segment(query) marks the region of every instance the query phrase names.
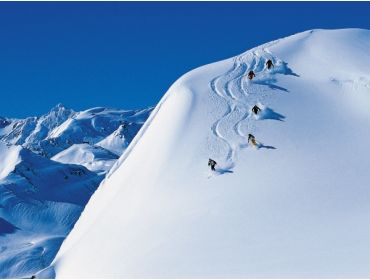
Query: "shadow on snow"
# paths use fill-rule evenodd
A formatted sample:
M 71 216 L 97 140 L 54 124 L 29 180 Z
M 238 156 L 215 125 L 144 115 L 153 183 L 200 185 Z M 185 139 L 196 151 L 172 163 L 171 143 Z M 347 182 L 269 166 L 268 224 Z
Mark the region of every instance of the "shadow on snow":
M 9 234 L 14 232 L 19 229 L 13 225 L 2 218 L 0 216 L 0 236 L 5 236 L 3 235 Z
M 273 110 L 273 109 L 266 107 L 266 108 L 262 110 L 262 111 L 258 117 L 258 120 L 264 120 L 269 119 L 273 120 L 284 121 L 285 117 L 285 116 L 278 113 Z

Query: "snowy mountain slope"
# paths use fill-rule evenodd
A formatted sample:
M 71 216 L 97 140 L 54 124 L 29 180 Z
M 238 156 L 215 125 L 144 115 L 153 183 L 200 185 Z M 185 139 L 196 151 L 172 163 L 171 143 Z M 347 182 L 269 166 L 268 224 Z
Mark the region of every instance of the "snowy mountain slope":
M 96 146 L 99 146 L 108 150 L 109 150 L 118 155 L 122 155 L 124 151 L 128 146 L 128 145 L 133 139 L 137 133 L 140 129 L 143 123 L 139 123 L 127 122 L 119 126 L 119 128 L 110 135 L 101 141 L 96 144 Z
M 149 109 L 138 111 L 111 110 L 104 108 L 94 108 L 79 113 L 72 118 L 68 119 L 65 123 L 55 129 L 49 134 L 48 139 L 60 139 L 60 141 L 65 142 L 68 140 L 74 143 L 87 142 L 94 144 L 97 142 L 102 140 L 117 129 L 122 124 L 132 119 L 138 123 L 143 123 L 148 116 L 151 110 Z M 82 133 L 75 133 L 77 132 L 84 132 Z
M 1 150 L 8 149 L 16 155 L 17 161 L 11 171 L 0 182 L 0 221 L 9 225 L 4 229 L 3 224 L 0 229 L 0 278 L 10 278 L 29 276 L 47 266 L 55 255 L 63 240 L 72 228 L 84 206 L 103 178 L 81 166 L 61 164 L 35 154 L 30 151 L 19 146 L 8 147 L 0 142 Z
M 168 91 L 128 148 L 92 197 L 72 232 L 63 244 L 51 266 L 37 275 L 46 277 L 143 278 L 277 278 L 370 277 L 370 252 L 367 247 L 370 242 L 370 195 L 369 150 L 367 144 L 370 140 L 370 31 L 354 29 L 340 30 L 314 30 L 301 33 L 257 47 L 236 57 L 195 69 L 179 79 Z M 208 158 L 218 161 L 217 172 L 211 172 L 207 166 Z M 256 104 L 262 104 L 263 114 L 255 117 L 250 109 Z M 247 142 L 248 133 L 253 134 L 259 143 L 256 149 Z M 265 62 L 270 58 L 276 66 L 271 70 L 266 70 Z M 247 75 L 252 68 L 257 77 L 249 82 Z
M 109 170 L 119 157 L 117 155 L 103 148 L 98 146 L 94 146 L 87 144 L 75 144 L 51 158 L 52 160 L 57 161 L 63 163 L 68 163 L 81 165 L 92 171 L 100 173 L 102 172 L 105 173 Z
M 80 112 L 76 112 L 63 106 L 63 105 L 59 104 L 48 113 L 40 117 L 31 117 L 23 120 L 19 120 L 0 118 L 0 140 L 10 144 L 14 144 L 21 145 L 37 153 L 49 158 L 66 149 L 74 144 L 88 143 L 93 144 L 103 140 L 118 129 L 119 125 L 131 124 L 130 128 L 127 132 L 127 137 L 131 138 L 148 117 L 152 108 L 141 110 L 121 110 L 105 108 L 94 108 Z
M 20 162 L 19 154 L 21 147 L 17 146 L 9 147 L 5 145 L 6 144 L 0 142 L 0 154 L 2 158 L 0 162 L 0 180 L 7 176 L 10 172 L 14 170 L 15 166 Z
M 40 117 L 31 117 L 24 119 L 11 119 L 1 118 L 3 125 L 0 125 L 0 138 L 1 140 L 10 144 L 22 145 L 22 144 L 35 151 L 38 151 L 38 146 L 40 142 L 46 138 L 50 131 L 60 125 L 70 117 L 74 116 L 74 111 L 66 108 L 61 104 L 56 105 L 49 113 L 44 115 Z
M 28 118 L 24 120 L 19 120 L 0 118 L 0 274 L 0 278 L 12 278 L 29 277 L 48 266 L 57 252 L 62 242 L 74 225 L 91 195 L 99 185 L 105 174 L 121 154 L 119 150 L 112 146 L 115 153 L 94 144 L 81 143 L 87 138 L 94 143 L 108 137 L 106 148 L 111 148 L 110 143 L 115 143 L 125 139 L 127 146 L 150 113 L 151 109 L 127 111 L 101 108 L 95 108 L 78 113 L 58 105 L 47 114 L 40 117 Z M 51 134 L 60 129 L 61 126 L 64 130 L 60 137 L 51 138 Z M 47 158 L 59 151 L 51 160 Z M 105 130 L 99 129 L 105 126 Z M 117 130 L 120 134 L 114 134 Z

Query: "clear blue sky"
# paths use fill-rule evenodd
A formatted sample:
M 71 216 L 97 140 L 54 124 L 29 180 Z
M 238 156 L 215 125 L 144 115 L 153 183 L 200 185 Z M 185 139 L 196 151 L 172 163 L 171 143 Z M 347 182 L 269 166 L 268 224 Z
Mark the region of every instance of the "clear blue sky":
M 140 108 L 155 105 L 173 82 L 181 75 L 198 66 L 233 56 L 257 45 L 312 28 L 344 28 L 353 27 L 370 29 L 370 2 L 207 2 L 44 2 L 0 2 L 0 116 L 21 117 L 43 114 L 59 102 L 76 110 L 99 106 L 122 108 Z

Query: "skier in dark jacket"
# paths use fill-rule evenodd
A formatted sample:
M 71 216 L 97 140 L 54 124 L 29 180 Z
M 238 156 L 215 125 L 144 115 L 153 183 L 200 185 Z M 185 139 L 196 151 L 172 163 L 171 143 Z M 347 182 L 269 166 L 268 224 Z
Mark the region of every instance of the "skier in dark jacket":
M 254 72 L 251 70 L 250 72 L 249 70 L 248 76 L 249 80 L 251 80 L 256 76 Z
M 257 115 L 261 110 L 257 105 L 254 105 L 253 109 L 252 107 L 252 112 Z
M 209 159 L 208 164 L 208 166 L 210 166 L 212 171 L 215 171 L 215 167 L 217 163 L 213 159 Z
M 248 134 L 248 143 L 256 147 L 257 147 L 257 143 L 255 138 L 254 135 L 250 134 Z
M 273 63 L 271 59 L 269 59 L 266 63 L 268 69 L 271 69 L 269 68 L 274 67 Z

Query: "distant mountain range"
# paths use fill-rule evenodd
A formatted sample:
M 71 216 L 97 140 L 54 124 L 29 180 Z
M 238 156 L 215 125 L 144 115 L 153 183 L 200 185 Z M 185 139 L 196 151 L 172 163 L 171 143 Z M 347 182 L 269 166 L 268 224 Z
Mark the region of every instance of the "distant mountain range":
M 127 147 L 148 117 L 153 108 L 141 110 L 122 110 L 103 108 L 95 108 L 80 112 L 76 112 L 59 104 L 48 113 L 40 117 L 31 117 L 24 119 L 12 119 L 0 117 L 0 273 L 0 278 L 12 278 L 27 277 L 48 265 L 78 218 L 85 205 L 111 167 Z

